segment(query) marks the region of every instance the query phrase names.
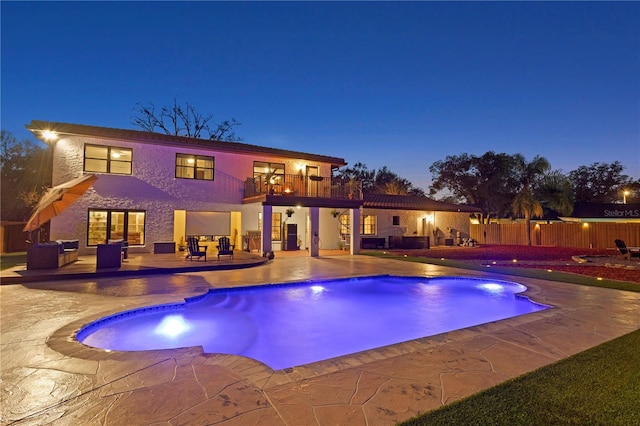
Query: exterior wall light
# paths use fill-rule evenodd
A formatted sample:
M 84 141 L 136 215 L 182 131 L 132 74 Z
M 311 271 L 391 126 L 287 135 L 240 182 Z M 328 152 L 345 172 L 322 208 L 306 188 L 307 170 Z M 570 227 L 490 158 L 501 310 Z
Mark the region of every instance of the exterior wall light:
M 44 141 L 47 142 L 51 142 L 56 141 L 58 137 L 57 133 L 51 130 L 45 130 L 41 132 L 41 136 Z

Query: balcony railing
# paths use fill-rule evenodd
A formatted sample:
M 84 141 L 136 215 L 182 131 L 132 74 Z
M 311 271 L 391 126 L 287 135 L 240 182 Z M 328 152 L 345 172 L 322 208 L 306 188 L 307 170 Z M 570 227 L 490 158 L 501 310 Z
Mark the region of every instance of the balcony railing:
M 245 182 L 245 198 L 263 195 L 291 196 L 362 200 L 362 183 L 358 181 L 347 180 L 334 177 L 308 176 L 297 174 L 288 174 L 286 175 L 277 175 L 269 177 L 268 175 L 247 178 Z

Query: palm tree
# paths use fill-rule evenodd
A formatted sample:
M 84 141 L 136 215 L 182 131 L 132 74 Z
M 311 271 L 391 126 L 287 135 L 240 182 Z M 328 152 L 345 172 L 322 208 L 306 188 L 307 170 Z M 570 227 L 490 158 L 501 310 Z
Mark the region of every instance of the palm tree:
M 567 216 L 573 212 L 574 196 L 572 184 L 570 179 L 559 171 L 553 171 L 544 175 L 535 189 L 536 197 L 540 201 L 544 208 L 555 212 L 559 214 Z
M 396 195 L 408 195 L 408 190 L 406 185 L 398 180 L 391 180 L 393 181 L 386 182 L 378 186 L 377 187 L 378 191 L 383 194 Z
M 517 193 L 512 202 L 512 210 L 516 216 L 524 216 L 527 241 L 527 245 L 531 245 L 531 217 L 541 217 L 544 213 L 542 205 L 536 197 L 534 193 L 534 187 L 541 177 L 551 168 L 550 164 L 546 158 L 537 155 L 531 162 L 527 162 L 521 154 L 517 154 L 513 156 L 514 164 L 514 171 L 520 180 L 521 186 L 521 190 Z

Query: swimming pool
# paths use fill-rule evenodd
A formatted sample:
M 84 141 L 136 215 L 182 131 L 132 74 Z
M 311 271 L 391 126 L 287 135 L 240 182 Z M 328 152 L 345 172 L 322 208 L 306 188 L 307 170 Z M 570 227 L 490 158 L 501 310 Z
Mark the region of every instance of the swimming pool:
M 543 310 L 549 307 L 517 295 L 527 289 L 519 283 L 474 278 L 401 276 L 381 275 L 366 277 L 212 290 L 203 296 L 189 299 L 183 304 L 161 305 L 118 313 L 88 324 L 77 333 L 77 339 L 88 346 L 112 350 L 133 351 L 201 346 L 205 352 L 240 355 L 258 360 L 276 370 L 344 355 Z

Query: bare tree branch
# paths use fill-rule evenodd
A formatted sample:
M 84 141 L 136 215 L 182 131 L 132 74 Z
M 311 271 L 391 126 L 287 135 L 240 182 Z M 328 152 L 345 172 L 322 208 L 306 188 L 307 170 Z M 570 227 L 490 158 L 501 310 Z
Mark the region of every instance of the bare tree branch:
M 230 121 L 226 120 L 218 124 L 217 128 L 213 131 L 209 130 L 210 135 L 209 138 L 211 140 L 234 141 L 241 141 L 242 139 L 236 136 L 235 132 L 231 129 L 242 124 L 233 117 Z
M 234 133 L 233 128 L 241 124 L 233 118 L 222 122 L 212 129 L 210 122 L 214 119 L 212 114 L 204 115 L 198 112 L 192 105 L 187 102 L 184 107 L 178 104 L 174 98 L 173 106 L 163 106 L 160 111 L 156 112 L 155 106 L 151 103 L 144 105 L 138 102 L 134 110 L 138 114 L 132 118 L 131 123 L 138 127 L 150 132 L 156 132 L 161 131 L 168 135 L 183 136 L 194 138 L 201 138 L 204 132 L 210 140 L 229 141 L 238 141 L 243 140 Z
M 165 127 L 162 119 L 164 107 L 158 116 L 157 114 L 156 116 L 155 107 L 151 102 L 147 105 L 143 105 L 140 103 L 136 103 L 138 116 L 134 117 L 132 123 L 146 131 L 151 132 L 157 131 L 158 128 L 167 134 L 171 134 L 167 128 Z

